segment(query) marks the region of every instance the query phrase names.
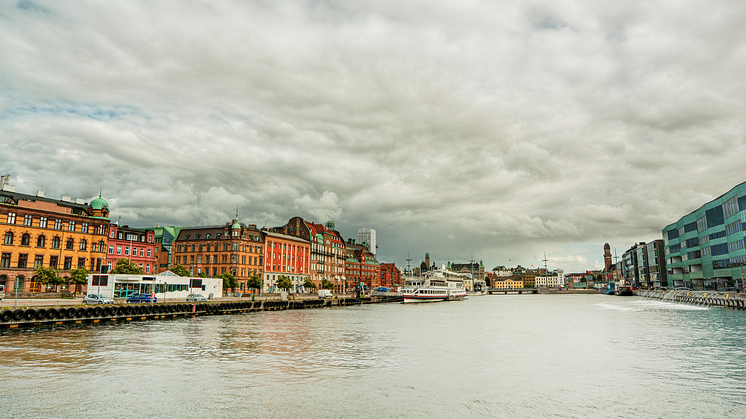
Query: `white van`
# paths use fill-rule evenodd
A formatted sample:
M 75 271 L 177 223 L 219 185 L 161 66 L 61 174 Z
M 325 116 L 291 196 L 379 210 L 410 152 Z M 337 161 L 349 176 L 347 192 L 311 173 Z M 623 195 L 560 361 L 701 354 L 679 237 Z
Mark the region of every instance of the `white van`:
M 330 290 L 326 289 L 322 289 L 318 291 L 318 297 L 323 299 L 324 298 L 332 298 L 333 296 Z

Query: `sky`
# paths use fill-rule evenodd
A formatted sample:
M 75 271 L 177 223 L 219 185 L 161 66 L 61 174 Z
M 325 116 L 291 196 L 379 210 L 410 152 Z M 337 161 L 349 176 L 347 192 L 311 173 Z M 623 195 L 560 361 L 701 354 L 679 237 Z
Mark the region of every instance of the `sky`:
M 482 260 L 488 270 L 500 265 L 545 266 L 568 273 L 603 268 L 603 243 L 620 255 L 634 244 L 661 238 L 661 229 L 746 180 L 744 127 L 746 120 L 746 3 L 739 1 L 573 1 L 386 0 L 148 1 L 0 1 L 0 170 L 21 193 L 92 199 L 100 193 L 110 203 L 111 219 L 137 227 L 161 225 L 192 226 L 224 224 L 238 214 L 242 223 L 279 227 L 296 215 L 320 224 L 332 219 L 344 238 L 356 238 L 359 227 L 377 230 L 378 261 L 419 264 L 427 252 L 436 265 Z

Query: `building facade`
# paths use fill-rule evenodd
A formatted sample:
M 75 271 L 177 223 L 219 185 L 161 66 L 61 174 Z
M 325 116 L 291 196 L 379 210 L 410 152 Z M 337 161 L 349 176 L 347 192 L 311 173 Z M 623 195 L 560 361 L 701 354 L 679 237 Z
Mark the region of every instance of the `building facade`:
M 363 286 L 369 290 L 379 287 L 381 275 L 380 270 L 380 265 L 373 255 L 368 251 L 367 246 L 356 244 L 354 240 L 349 240 L 346 243 L 346 260 L 345 264 L 346 276 L 348 283 L 348 288 L 353 289 L 358 286 Z
M 377 249 L 376 230 L 369 228 L 360 228 L 357 233 L 357 244 L 364 245 L 366 246 L 369 253 L 375 258 L 377 253 Z
M 744 266 L 746 262 L 746 182 L 744 182 L 675 222 L 662 229 L 668 287 L 686 287 L 697 290 L 730 290 L 744 287 Z
M 17 193 L 6 181 L 0 193 L 0 235 L 2 239 L 0 246 L 0 285 L 4 285 L 7 291 L 17 290 L 21 292 L 41 292 L 47 290 L 35 277 L 36 267 L 46 267 L 56 269 L 63 278 L 68 277 L 71 270 L 78 268 L 85 268 L 91 271 L 100 271 L 106 258 L 107 235 L 109 223 L 109 214 L 108 203 L 99 196 L 88 204 L 80 199 L 73 201 L 70 197 L 64 196 L 59 200 L 45 198 L 41 190 L 36 196 Z M 68 289 L 68 284 L 64 284 L 61 289 Z
M 181 229 L 176 240 L 173 244 L 173 264 L 185 266 L 192 276 L 204 276 L 213 278 L 226 273 L 231 273 L 237 280 L 237 287 L 228 292 L 249 292 L 246 282 L 254 275 L 262 276 L 264 263 L 264 242 L 262 233 L 253 225 L 246 225 L 239 223 L 237 218 L 221 226 L 186 228 Z
M 284 275 L 290 279 L 292 286 L 291 292 L 300 293 L 305 291 L 303 286 L 305 279 L 309 278 L 310 268 L 311 242 L 298 237 L 262 230 L 265 244 L 265 260 L 263 282 L 263 292 L 279 292 L 277 285 L 280 276 Z
M 175 259 L 173 256 L 173 243 L 177 238 L 179 233 L 183 227 L 169 226 L 162 227 L 160 226 L 151 228 L 155 234 L 155 241 L 156 245 L 154 253 L 156 258 L 157 267 L 155 272 L 158 273 L 169 271 L 174 264 L 173 263 Z
M 329 221 L 324 225 L 306 221 L 299 217 L 294 217 L 284 226 L 274 230 L 283 234 L 301 238 L 310 243 L 309 277 L 319 290 L 324 280 L 333 283 L 333 292 L 343 292 L 344 288 L 345 274 L 344 265 L 346 257 L 346 249 L 344 241 L 339 233 L 335 229 L 334 221 Z
M 388 288 L 402 286 L 401 279 L 401 274 L 400 270 L 396 267 L 394 263 L 380 263 L 381 281 L 380 279 L 379 285 Z
M 157 263 L 155 253 L 156 248 L 155 239 L 155 234 L 153 230 L 132 229 L 127 226 L 120 226 L 113 222 L 109 227 L 109 233 L 107 259 L 106 263 L 109 271 L 113 269 L 119 259 L 126 259 L 141 268 L 145 274 L 152 274 L 156 273 Z

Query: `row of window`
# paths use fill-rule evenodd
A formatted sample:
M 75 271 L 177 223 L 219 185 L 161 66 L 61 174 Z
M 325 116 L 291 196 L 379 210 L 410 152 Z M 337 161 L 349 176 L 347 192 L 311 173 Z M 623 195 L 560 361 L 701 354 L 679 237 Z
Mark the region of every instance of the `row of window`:
M 14 245 L 15 240 L 15 236 L 13 232 L 9 231 L 4 235 L 3 245 Z M 36 237 L 36 247 L 42 248 L 46 247 L 47 240 L 45 235 L 42 234 Z M 20 246 L 31 246 L 31 237 L 29 233 L 24 233 L 21 237 L 20 242 Z M 104 241 L 102 241 L 92 243 L 92 252 L 104 252 Z M 59 236 L 52 237 L 51 248 L 56 249 L 61 248 L 61 240 Z M 74 250 L 75 244 L 75 240 L 72 238 L 68 238 L 65 243 L 65 250 Z M 79 242 L 79 251 L 87 251 L 87 246 L 88 244 L 86 239 L 81 239 Z
M 130 250 L 129 246 L 124 246 L 124 256 L 130 256 L 129 252 Z M 139 257 L 145 257 L 145 248 L 139 248 Z M 138 247 L 132 247 L 132 256 L 137 256 L 138 251 Z M 117 250 L 116 255 L 122 255 L 122 246 L 117 246 Z M 114 246 L 110 245 L 108 254 L 113 255 L 114 253 Z M 147 257 L 151 258 L 152 254 L 152 249 L 148 247 L 147 252 Z
M 184 264 L 192 264 L 196 263 L 200 264 L 203 263 L 202 255 L 198 255 L 195 259 L 195 255 L 186 256 L 176 255 L 176 264 L 182 264 L 182 259 Z M 219 263 L 228 264 L 228 255 L 223 254 L 221 258 L 221 262 L 218 262 L 218 255 L 205 255 L 205 263 L 213 264 L 214 263 Z M 252 265 L 261 265 L 263 257 L 248 257 L 248 264 Z M 230 263 L 234 264 L 238 264 L 238 256 L 232 254 Z M 247 264 L 247 256 L 241 256 L 241 264 Z
M 177 246 L 178 252 L 184 253 L 187 252 L 204 252 L 202 251 L 210 252 L 212 251 L 219 252 L 219 243 L 208 243 L 203 245 L 204 244 L 179 245 Z M 241 248 L 243 252 L 254 253 L 262 253 L 262 247 L 260 246 L 242 244 Z M 239 243 L 233 243 L 229 247 L 229 243 L 222 243 L 222 251 L 239 251 Z
M 13 267 L 24 269 L 31 268 L 29 254 L 22 253 L 18 254 L 18 258 L 14 267 L 11 265 L 12 253 L 8 252 L 4 252 L 0 258 L 0 267 L 5 268 L 9 268 Z M 48 267 L 55 269 L 59 268 L 60 259 L 58 255 L 50 255 L 49 260 Z M 62 270 L 68 270 L 73 269 L 73 256 L 65 256 L 63 260 Z M 33 268 L 34 269 L 44 266 L 45 255 L 34 255 Z M 77 268 L 82 268 L 86 267 L 86 258 L 77 258 Z
M 52 228 L 56 230 L 63 230 L 67 223 L 67 231 L 76 231 L 77 225 L 76 221 L 72 220 L 65 220 L 58 218 L 51 220 L 47 217 L 41 216 L 35 217 L 27 213 L 22 220 L 24 226 L 33 227 L 35 218 L 37 221 L 36 225 L 41 228 Z M 10 211 L 6 218 L 6 224 L 17 224 L 17 221 L 21 221 L 21 219 L 16 217 L 16 213 Z M 105 234 L 106 230 L 105 225 L 96 225 L 91 232 L 94 234 Z M 89 223 L 81 223 L 80 233 L 89 233 Z

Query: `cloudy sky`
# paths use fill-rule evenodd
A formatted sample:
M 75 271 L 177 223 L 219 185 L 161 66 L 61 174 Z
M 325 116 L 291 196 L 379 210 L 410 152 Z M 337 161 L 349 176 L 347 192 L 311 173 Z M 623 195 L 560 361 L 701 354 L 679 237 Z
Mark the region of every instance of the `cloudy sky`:
M 379 260 L 404 264 L 408 254 L 418 264 L 428 251 L 436 264 L 482 259 L 489 270 L 497 265 L 541 266 L 546 251 L 549 269 L 561 268 L 568 272 L 601 268 L 604 242 L 621 254 L 636 242 L 660 238 L 662 228 L 746 180 L 744 128 L 746 121 L 746 4 L 742 1 L 548 1 L 440 0 L 94 1 L 1 1 L 0 7 L 0 169 L 23 194 L 46 188 L 46 197 L 72 196 L 91 200 L 101 189 L 111 208 L 112 219 L 133 226 L 223 224 L 239 210 L 241 222 L 276 226 L 296 215 L 320 223 L 332 218 L 345 239 L 364 227 L 377 229 Z

